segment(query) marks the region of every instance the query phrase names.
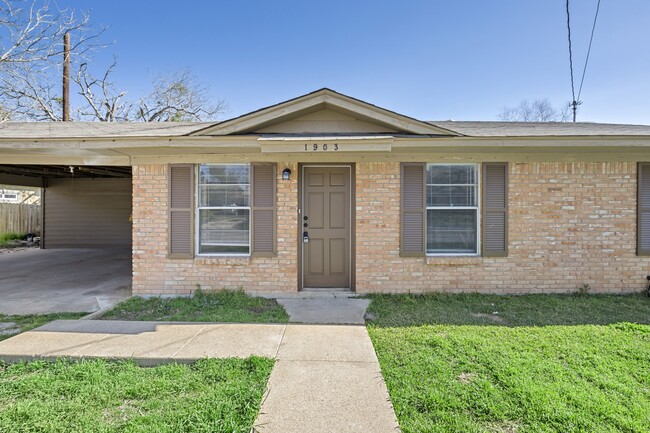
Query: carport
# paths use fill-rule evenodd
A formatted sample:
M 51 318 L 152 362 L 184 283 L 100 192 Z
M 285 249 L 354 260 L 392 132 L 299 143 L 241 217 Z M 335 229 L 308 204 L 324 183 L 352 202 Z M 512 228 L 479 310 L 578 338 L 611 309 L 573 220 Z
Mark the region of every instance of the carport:
M 41 237 L 40 248 L 0 255 L 0 267 L 2 274 L 0 281 L 0 314 L 25 314 L 64 311 L 94 311 L 109 306 L 130 295 L 131 271 L 131 166 L 53 165 L 0 164 L 0 184 L 37 187 L 42 190 Z
M 0 165 L 0 184 L 37 187 L 42 188 L 42 217 L 41 248 L 121 248 L 130 251 L 131 245 L 131 167 L 98 166 L 26 165 Z
M 155 122 L 0 122 L 0 184 L 21 185 L 42 188 L 42 249 L 0 255 L 0 311 L 13 298 L 18 306 L 21 299 L 25 313 L 49 296 L 56 309 L 74 311 L 73 300 L 78 300 L 82 310 L 95 309 L 105 306 L 105 301 L 128 294 L 121 282 L 132 283 L 132 167 L 149 164 L 158 164 L 171 155 L 180 161 L 188 154 L 207 155 L 232 152 L 236 148 L 238 152 L 255 152 L 255 147 L 242 147 L 236 142 L 214 143 L 211 137 L 188 137 L 194 132 L 215 123 Z M 43 311 L 47 303 L 43 302 L 38 311 Z M 120 267 L 112 265 L 125 262 Z

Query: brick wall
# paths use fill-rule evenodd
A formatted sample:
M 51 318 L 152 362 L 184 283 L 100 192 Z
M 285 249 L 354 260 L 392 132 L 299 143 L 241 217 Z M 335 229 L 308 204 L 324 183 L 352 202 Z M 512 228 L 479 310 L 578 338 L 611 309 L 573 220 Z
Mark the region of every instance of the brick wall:
M 585 283 L 595 292 L 626 292 L 643 290 L 647 282 L 645 278 L 650 272 L 650 259 L 636 256 L 636 163 L 510 163 L 509 171 L 509 255 L 503 258 L 459 257 L 400 258 L 399 253 L 399 163 L 357 164 L 357 292 L 375 292 L 471 291 L 503 293 L 556 292 L 574 291 Z
M 472 291 L 504 293 L 561 292 L 573 291 L 587 283 L 594 292 L 626 292 L 643 290 L 650 270 L 650 258 L 636 257 L 636 163 L 511 163 L 509 167 L 509 255 L 503 258 L 457 257 L 403 258 L 399 256 L 400 163 L 356 163 L 356 288 L 359 293 L 376 292 Z M 290 182 L 278 180 L 278 256 L 274 258 L 219 258 L 167 259 L 167 165 L 133 166 L 133 294 L 189 294 L 199 285 L 205 289 L 235 288 L 242 287 L 250 291 L 276 291 L 295 292 L 297 288 L 297 164 L 278 164 L 278 178 L 286 165 L 295 173 Z
M 277 230 L 277 242 L 278 256 L 273 258 L 227 257 L 199 257 L 192 259 L 167 259 L 167 219 L 168 185 L 166 165 L 143 165 L 133 167 L 133 292 L 138 295 L 157 294 L 190 294 L 200 285 L 202 289 L 243 288 L 254 291 L 297 291 L 297 244 L 296 235 L 297 181 L 295 175 L 290 182 L 278 180 L 277 185 L 278 204 L 277 209 L 277 219 L 280 224 Z M 293 173 L 297 173 L 296 165 L 279 165 L 277 176 L 281 178 L 281 170 L 288 166 Z

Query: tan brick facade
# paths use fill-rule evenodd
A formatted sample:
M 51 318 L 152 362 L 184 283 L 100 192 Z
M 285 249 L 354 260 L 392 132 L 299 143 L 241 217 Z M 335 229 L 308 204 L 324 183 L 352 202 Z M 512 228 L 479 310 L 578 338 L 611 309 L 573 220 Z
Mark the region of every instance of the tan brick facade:
M 509 254 L 502 258 L 458 257 L 403 258 L 399 256 L 400 166 L 395 162 L 369 163 L 356 163 L 356 292 L 422 292 L 427 291 L 519 293 L 573 291 L 587 283 L 594 292 L 625 292 L 643 290 L 650 270 L 650 258 L 636 256 L 636 163 L 509 163 Z M 278 291 L 295 292 L 297 288 L 297 217 L 298 195 L 296 175 L 289 182 L 278 180 L 278 215 L 277 258 L 215 258 L 167 259 L 167 165 L 144 165 L 133 167 L 133 293 L 138 294 L 189 294 L 199 285 L 206 289 L 242 287 L 251 291 Z M 278 164 L 278 173 L 287 166 L 297 175 L 297 164 Z
M 296 234 L 297 182 L 295 175 L 291 181 L 277 181 L 277 218 L 278 222 L 277 237 L 277 257 L 271 258 L 227 257 L 197 257 L 193 259 L 167 259 L 167 201 L 168 185 L 166 165 L 133 166 L 133 293 L 138 295 L 157 294 L 191 294 L 199 285 L 202 289 L 241 288 L 252 291 L 278 291 L 297 292 L 297 241 Z M 296 164 L 287 166 L 296 174 L 297 170 Z M 280 170 L 288 165 L 283 165 Z

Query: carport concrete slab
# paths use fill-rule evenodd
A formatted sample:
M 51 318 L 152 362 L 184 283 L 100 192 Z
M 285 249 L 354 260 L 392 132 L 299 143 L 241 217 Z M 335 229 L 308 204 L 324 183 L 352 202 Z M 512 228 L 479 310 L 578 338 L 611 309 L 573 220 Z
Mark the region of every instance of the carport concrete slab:
M 0 267 L 2 274 L 0 281 L 0 314 L 38 314 L 62 312 L 90 312 L 110 307 L 131 295 L 131 252 L 123 250 L 77 249 L 31 249 L 10 254 L 0 255 Z

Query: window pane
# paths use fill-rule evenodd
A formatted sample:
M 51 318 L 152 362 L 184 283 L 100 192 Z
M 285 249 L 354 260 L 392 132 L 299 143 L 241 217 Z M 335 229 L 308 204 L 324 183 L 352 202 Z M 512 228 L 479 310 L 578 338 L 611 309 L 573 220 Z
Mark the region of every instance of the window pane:
M 247 209 L 217 210 L 211 209 L 201 209 L 199 212 L 199 230 L 200 234 L 199 245 L 199 253 L 249 253 L 249 229 L 250 225 L 249 216 L 250 211 Z
M 476 167 L 473 165 L 447 165 L 431 164 L 427 166 L 427 184 L 440 184 L 444 185 L 455 184 L 476 184 Z
M 477 253 L 477 210 L 473 209 L 465 210 L 443 209 L 444 210 L 430 209 L 427 212 L 427 253 Z
M 476 193 L 476 186 L 433 186 L 429 185 L 427 188 L 427 206 L 477 206 Z
M 200 185 L 200 200 L 199 207 L 224 207 L 247 206 L 249 205 L 249 185 L 213 184 L 206 185 Z
M 204 165 L 200 167 L 200 173 L 199 180 L 200 184 L 249 184 L 249 165 Z

